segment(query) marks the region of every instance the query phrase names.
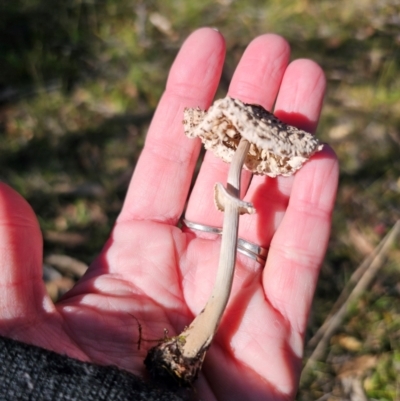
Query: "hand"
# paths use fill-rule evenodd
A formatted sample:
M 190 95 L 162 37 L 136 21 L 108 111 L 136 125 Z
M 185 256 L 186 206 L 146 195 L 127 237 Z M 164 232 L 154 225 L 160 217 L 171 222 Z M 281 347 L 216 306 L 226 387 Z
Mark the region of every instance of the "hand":
M 177 227 L 185 206 L 200 146 L 199 141 L 187 139 L 183 134 L 182 119 L 184 107 L 208 108 L 215 94 L 221 73 L 225 49 L 223 38 L 218 32 L 208 28 L 198 30 L 186 40 L 171 69 L 165 92 L 157 109 L 127 194 L 123 208 L 107 243 L 82 280 L 55 306 L 47 295 L 42 280 L 42 239 L 36 217 L 25 201 L 6 185 L 0 184 L 0 255 L 2 260 L 0 318 L 0 334 L 50 349 L 82 360 L 115 365 L 140 375 L 144 374 L 143 360 L 148 349 L 156 344 L 148 341 L 163 338 L 165 328 L 172 335 L 179 333 L 204 306 L 213 285 L 219 256 L 219 238 Z M 274 179 L 243 173 L 244 199 L 254 203 L 258 214 L 241 216 L 239 236 L 270 249 L 265 267 L 239 253 L 231 298 L 217 334 L 207 356 L 197 384 L 198 394 L 205 400 L 287 400 L 295 396 L 300 370 L 305 329 L 320 266 L 327 246 L 338 175 L 337 161 L 333 152 L 326 145 L 323 151 L 315 155 L 294 177 Z M 260 104 L 270 111 L 275 101 L 275 112 L 283 121 L 310 131 L 315 129 L 319 117 L 325 86 L 324 74 L 318 66 L 310 60 L 298 60 L 289 64 L 289 45 L 277 35 L 263 35 L 251 42 L 238 65 L 229 89 L 229 95 L 246 102 Z M 222 226 L 223 214 L 213 206 L 213 185 L 218 181 L 225 183 L 229 166 L 207 153 L 188 201 L 186 219 L 208 225 Z

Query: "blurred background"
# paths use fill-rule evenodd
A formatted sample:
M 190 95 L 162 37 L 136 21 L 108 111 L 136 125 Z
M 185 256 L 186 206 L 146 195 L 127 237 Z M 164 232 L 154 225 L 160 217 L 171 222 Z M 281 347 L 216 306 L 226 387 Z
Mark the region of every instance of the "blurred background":
M 313 58 L 326 72 L 328 87 L 318 135 L 335 149 L 340 160 L 341 177 L 330 245 L 323 267 L 308 330 L 306 355 L 316 362 L 306 364 L 297 400 L 400 400 L 400 263 L 399 230 L 400 203 L 400 0 L 361 0 L 354 2 L 339 0 L 266 0 L 189 0 L 16 0 L 0 3 L 0 178 L 21 193 L 36 210 L 44 236 L 44 275 L 51 298 L 56 299 L 70 287 L 100 250 L 109 233 L 121 206 L 128 182 L 143 144 L 149 123 L 165 84 L 169 68 L 183 40 L 195 29 L 202 26 L 218 27 L 227 40 L 227 56 L 219 95 L 224 96 L 238 60 L 251 39 L 264 32 L 275 32 L 285 37 L 291 45 L 293 58 Z M 321 326 L 332 313 L 336 317 L 333 326 Z

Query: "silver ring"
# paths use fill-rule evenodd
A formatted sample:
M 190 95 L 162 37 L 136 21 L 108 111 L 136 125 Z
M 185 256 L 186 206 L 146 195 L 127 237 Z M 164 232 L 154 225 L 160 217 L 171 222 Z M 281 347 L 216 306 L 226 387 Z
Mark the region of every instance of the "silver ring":
M 266 262 L 268 251 L 269 250 L 258 245 L 238 237 L 237 248 L 238 252 L 239 252 L 262 264 Z M 210 233 L 221 235 L 222 233 L 222 228 L 200 224 L 200 223 L 191 222 L 186 219 L 182 219 L 183 224 L 190 229 Z

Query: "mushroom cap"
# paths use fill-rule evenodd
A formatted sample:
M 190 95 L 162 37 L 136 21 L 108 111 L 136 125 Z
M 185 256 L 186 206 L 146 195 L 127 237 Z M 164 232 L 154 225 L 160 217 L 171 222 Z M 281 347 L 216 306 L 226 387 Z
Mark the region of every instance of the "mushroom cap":
M 316 152 L 322 149 L 323 145 L 310 133 L 284 123 L 261 106 L 244 103 L 237 99 L 226 97 L 214 102 L 207 112 L 197 108 L 185 108 L 184 113 L 184 130 L 186 135 L 191 138 L 200 137 L 206 149 L 213 151 L 215 155 L 229 164 L 242 137 L 250 142 L 250 149 L 245 161 L 245 168 L 256 174 L 267 175 L 273 177 L 278 175 L 289 176 L 293 174 Z

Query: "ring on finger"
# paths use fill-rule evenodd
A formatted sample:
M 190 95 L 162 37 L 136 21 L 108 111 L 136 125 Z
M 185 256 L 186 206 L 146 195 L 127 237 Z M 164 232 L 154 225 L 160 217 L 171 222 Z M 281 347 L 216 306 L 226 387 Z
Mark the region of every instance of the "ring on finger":
M 238 237 L 237 248 L 238 252 L 245 255 L 254 260 L 262 264 L 265 264 L 267 257 L 268 249 L 256 244 Z M 200 224 L 201 223 L 192 222 L 184 218 L 182 219 L 183 225 L 192 230 L 195 230 L 210 233 L 221 235 L 222 233 L 222 228 L 218 227 Z

